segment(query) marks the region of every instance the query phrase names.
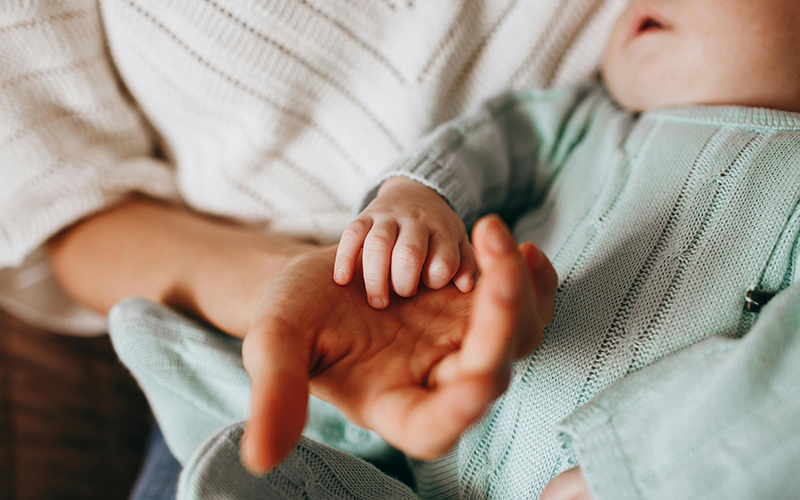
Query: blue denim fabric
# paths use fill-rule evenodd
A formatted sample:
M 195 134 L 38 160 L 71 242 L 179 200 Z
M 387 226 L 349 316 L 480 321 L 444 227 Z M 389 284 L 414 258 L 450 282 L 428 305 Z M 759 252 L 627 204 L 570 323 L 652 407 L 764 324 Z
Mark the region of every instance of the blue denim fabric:
M 173 457 L 164 440 L 160 429 L 156 424 L 151 434 L 148 445 L 146 456 L 138 478 L 130 496 L 130 500 L 174 500 L 176 496 L 178 481 L 182 468 L 179 462 Z

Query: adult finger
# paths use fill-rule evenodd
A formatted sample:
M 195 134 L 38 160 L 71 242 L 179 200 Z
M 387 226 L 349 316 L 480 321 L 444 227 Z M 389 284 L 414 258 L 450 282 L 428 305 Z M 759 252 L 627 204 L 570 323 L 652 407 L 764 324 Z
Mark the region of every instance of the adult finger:
M 419 460 L 432 460 L 446 453 L 453 447 L 465 430 L 469 428 L 483 413 L 488 406 L 497 396 L 495 384 L 486 377 L 473 377 L 455 380 L 432 389 L 406 387 L 375 396 L 370 405 L 366 425 L 377 432 L 390 444 L 402 450 L 406 455 Z
M 561 473 L 548 483 L 540 496 L 540 500 L 592 500 L 592 496 L 588 485 L 583 477 L 579 468 L 574 468 Z
M 537 248 L 532 242 L 527 241 L 518 244 L 518 252 L 522 255 L 526 265 L 531 280 L 535 280 L 536 274 L 534 268 L 532 264 L 533 259 L 529 254 Z
M 473 240 L 482 270 L 482 277 L 475 290 L 474 304 L 469 329 L 459 352 L 461 369 L 469 373 L 490 373 L 496 371 L 515 357 L 520 344 L 532 343 L 538 345 L 542 339 L 542 333 L 538 318 L 534 294 L 525 263 L 509 230 L 498 216 L 488 216 L 478 221 L 473 232 Z
M 246 428 L 241 449 L 243 464 L 254 473 L 266 473 L 275 467 L 291 453 L 299 439 L 305 423 L 308 397 L 308 381 L 309 347 L 301 336 L 280 319 L 267 316 L 259 319 L 244 339 L 243 348 L 243 358 L 244 366 L 251 380 L 252 391 L 249 420 Z
M 349 283 L 353 276 L 357 260 L 363 246 L 366 237 L 372 227 L 373 222 L 371 218 L 367 217 L 359 217 L 348 225 L 343 233 L 338 246 L 334 266 L 334 281 L 340 285 L 345 285 Z
M 460 258 L 457 240 L 454 235 L 445 230 L 434 232 L 431 236 L 429 246 L 427 259 L 422 274 L 423 283 L 429 288 L 434 289 L 440 289 L 448 284 L 458 270 L 460 262 Z
M 530 242 L 524 242 L 519 245 L 519 249 L 526 262 L 533 286 L 538 308 L 539 318 L 542 322 L 542 326 L 545 326 L 553 320 L 555 303 L 554 301 L 558 283 L 558 277 L 554 267 L 546 256 L 537 246 Z
M 465 235 L 459 247 L 461 258 L 459 268 L 453 279 L 454 285 L 463 293 L 470 292 L 473 288 L 479 274 L 479 269 L 473 247 Z
M 365 286 L 369 304 L 376 309 L 383 309 L 389 305 L 389 275 L 392 251 L 397 237 L 397 224 L 393 221 L 376 222 L 365 239 L 363 254 L 363 266 Z
M 428 229 L 415 223 L 400 227 L 398 238 L 391 255 L 391 279 L 392 287 L 397 294 L 403 297 L 410 297 L 416 293 L 423 265 L 427 256 L 429 235 Z

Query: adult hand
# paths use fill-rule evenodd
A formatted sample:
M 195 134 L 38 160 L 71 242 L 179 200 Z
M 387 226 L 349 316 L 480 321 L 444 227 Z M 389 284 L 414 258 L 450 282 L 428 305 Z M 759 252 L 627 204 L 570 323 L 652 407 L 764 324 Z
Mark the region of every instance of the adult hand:
M 592 500 L 592 496 L 590 492 L 589 487 L 582 475 L 579 468 L 573 468 L 560 474 L 550 481 L 543 491 L 540 500 Z
M 452 284 L 437 291 L 423 289 L 412 298 L 393 298 L 389 307 L 379 312 L 368 305 L 362 279 L 353 279 L 348 286 L 337 286 L 330 277 L 336 248 L 305 254 L 269 285 L 259 315 L 244 340 L 243 360 L 252 382 L 251 414 L 242 445 L 242 459 L 254 472 L 268 472 L 291 452 L 304 427 L 308 392 L 337 406 L 351 422 L 378 432 L 387 442 L 417 459 L 431 459 L 447 452 L 464 432 L 507 387 L 512 361 L 532 353 L 543 340 L 542 328 L 552 320 L 557 277 L 547 258 L 529 242 L 517 247 L 509 231 L 495 215 L 477 222 L 472 238 L 484 274 L 473 292 L 464 295 Z

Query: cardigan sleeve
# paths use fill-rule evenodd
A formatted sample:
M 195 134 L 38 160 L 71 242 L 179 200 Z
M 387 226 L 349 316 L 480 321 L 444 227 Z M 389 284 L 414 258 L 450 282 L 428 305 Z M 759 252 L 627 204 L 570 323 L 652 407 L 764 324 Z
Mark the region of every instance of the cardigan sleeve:
M 98 2 L 91 0 L 67 0 L 56 2 L 36 0 L 24 2 L 3 2 L 0 6 L 0 269 L 17 266 L 52 235 L 82 218 L 120 202 L 130 193 L 139 192 L 162 199 L 178 199 L 172 168 L 154 158 L 156 146 L 152 132 L 118 79 L 106 45 Z
M 611 103 L 604 91 L 596 84 L 585 84 L 558 90 L 508 92 L 485 102 L 470 112 L 440 126 L 421 140 L 417 147 L 407 152 L 390 168 L 375 180 L 360 206 L 359 212 L 375 197 L 382 182 L 393 176 L 409 177 L 433 189 L 443 196 L 468 227 L 483 214 L 496 212 L 508 218 L 514 217 L 523 207 L 529 209 L 537 204 L 553 176 L 584 134 L 597 107 Z
M 678 352 L 615 383 L 565 419 L 557 429 L 564 447 L 574 454 L 596 500 L 702 498 L 710 500 L 740 498 L 797 498 L 800 493 L 800 386 L 800 274 L 797 268 L 797 247 L 795 243 L 793 270 L 795 283 L 778 294 L 763 309 L 749 333 L 739 339 L 714 337 Z

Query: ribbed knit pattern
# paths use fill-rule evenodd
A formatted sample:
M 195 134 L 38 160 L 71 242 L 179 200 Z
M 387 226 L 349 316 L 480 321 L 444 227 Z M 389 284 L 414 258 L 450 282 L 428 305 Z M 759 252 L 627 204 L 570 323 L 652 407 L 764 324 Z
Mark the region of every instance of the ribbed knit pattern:
M 119 200 L 122 194 L 135 189 L 145 190 L 162 197 L 172 193 L 169 169 L 149 158 L 156 150 L 140 114 L 123 93 L 114 71 L 101 30 L 96 2 L 90 1 L 4 3 L 0 10 L 0 146 L 0 266 L 7 267 L 17 264 L 46 238 L 86 214 Z
M 512 85 L 547 85 L 584 78 L 596 69 L 608 32 L 625 0 L 473 0 L 434 2 L 351 0 L 182 0 L 165 2 L 160 0 L 13 0 L 0 4 L 0 269 L 18 265 L 46 239 L 72 222 L 121 200 L 127 192 L 142 191 L 159 198 L 179 198 L 195 209 L 326 241 L 335 241 L 352 215 L 366 184 L 427 130 L 486 97 Z M 28 288 L 53 286 L 46 272 L 37 283 L 21 280 L 0 271 L 0 302 L 33 320 L 48 304 L 34 304 Z M 91 322 L 73 318 L 74 330 Z M 42 256 L 34 256 L 26 267 L 36 266 Z
M 411 462 L 420 497 L 438 499 L 535 499 L 556 473 L 586 463 L 598 500 L 629 498 L 684 498 L 700 483 L 703 470 L 726 479 L 702 485 L 702 499 L 730 499 L 729 480 L 760 498 L 796 498 L 796 474 L 785 472 L 796 463 L 800 441 L 764 415 L 766 407 L 785 416 L 788 430 L 800 427 L 798 314 L 800 291 L 800 114 L 738 107 L 698 107 L 633 115 L 619 108 L 597 84 L 550 92 L 532 91 L 507 93 L 438 129 L 387 175 L 407 175 L 440 190 L 465 220 L 495 209 L 507 214 L 518 240 L 533 240 L 551 258 L 560 278 L 554 318 L 538 351 L 514 365 L 510 387 L 449 455 L 431 463 Z M 121 304 L 112 317 L 112 337 L 126 363 L 148 392 L 159 359 L 174 357 L 172 376 L 159 384 L 168 392 L 150 402 L 174 421 L 184 418 L 172 395 L 188 393 L 198 397 L 221 378 L 210 358 L 227 359 L 230 351 L 180 356 L 191 339 L 197 350 L 214 334 L 172 317 L 168 328 L 159 307 L 135 301 Z M 192 491 L 214 484 L 226 462 L 208 448 L 191 459 Z M 759 315 L 744 310 L 746 292 L 757 288 L 779 294 Z M 318 471 L 322 482 L 350 474 L 343 460 Z M 273 492 L 282 475 L 263 479 L 263 492 Z M 385 477 L 362 477 L 364 489 L 384 482 Z M 288 467 L 315 468 L 306 459 Z M 222 439 L 236 427 L 219 431 L 212 440 Z M 658 424 L 659 434 L 648 433 L 650 422 Z M 241 466 L 230 460 L 231 475 Z M 282 489 L 287 498 L 300 493 Z

